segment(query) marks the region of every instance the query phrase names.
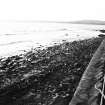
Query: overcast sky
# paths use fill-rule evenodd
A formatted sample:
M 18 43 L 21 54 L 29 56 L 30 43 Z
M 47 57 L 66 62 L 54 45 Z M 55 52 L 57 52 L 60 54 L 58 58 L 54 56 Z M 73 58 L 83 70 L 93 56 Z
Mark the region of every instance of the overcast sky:
M 45 20 L 52 21 L 64 21 L 81 20 L 87 19 L 96 20 L 105 20 L 105 0 L 1 0 L 0 3 L 0 21 L 5 20 L 3 21 L 8 20 L 10 21 L 13 20 L 17 21 L 15 20 L 24 21 L 22 20 L 28 21 L 26 20 L 33 21 L 47 21 Z

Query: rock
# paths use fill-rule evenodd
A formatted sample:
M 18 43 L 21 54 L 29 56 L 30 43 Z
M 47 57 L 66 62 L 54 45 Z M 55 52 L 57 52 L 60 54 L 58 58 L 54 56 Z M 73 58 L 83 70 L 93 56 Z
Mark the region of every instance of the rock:
M 100 32 L 105 33 L 105 30 L 99 30 Z
M 105 35 L 104 34 L 100 34 L 97 36 L 101 37 L 105 37 Z

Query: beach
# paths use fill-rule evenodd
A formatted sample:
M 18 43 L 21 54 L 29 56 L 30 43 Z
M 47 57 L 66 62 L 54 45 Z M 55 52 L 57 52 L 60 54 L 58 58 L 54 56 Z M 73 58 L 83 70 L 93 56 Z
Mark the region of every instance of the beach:
M 55 45 L 46 49 L 34 49 L 26 52 L 26 53 L 9 57 L 3 58 L 0 59 L 0 78 L 1 76 L 0 83 L 0 104 L 3 105 L 68 105 L 70 101 L 71 100 L 80 80 L 82 75 L 84 71 L 88 65 L 94 53 L 100 44 L 102 42 L 103 38 L 98 37 L 96 38 L 92 38 L 79 41 L 67 42 L 57 45 Z
M 77 25 L 69 26 L 69 24 L 64 25 L 66 24 L 61 25 L 60 23 L 55 24 L 55 23 L 48 26 L 48 22 L 46 27 L 42 28 L 40 28 L 44 26 L 37 27 L 37 31 L 33 32 L 33 31 L 35 27 L 33 25 L 29 31 L 29 26 L 26 31 L 23 31 L 22 25 L 19 24 L 18 29 L 17 27 L 13 27 L 11 28 L 16 28 L 18 31 L 15 30 L 13 34 L 13 30 L 9 32 L 2 32 L 2 34 L 0 34 L 0 50 L 1 48 L 0 56 L 1 54 L 0 63 L 0 105 L 68 105 L 72 98 L 80 80 L 93 55 L 97 49 L 104 38 L 104 26 L 94 25 Z
M 24 51 L 28 51 L 33 48 L 45 48 L 51 46 L 52 46 L 55 44 L 59 44 L 65 42 L 63 41 L 68 41 L 68 42 L 86 39 L 94 37 L 97 37 L 100 33 L 101 32 L 95 30 L 101 30 L 105 28 L 105 26 L 103 25 L 85 25 L 77 24 L 61 23 L 51 22 L 53 23 L 47 22 L 43 23 L 39 22 L 3 22 L 1 23 L 0 24 L 0 47 L 1 51 L 0 52 L 0 56 L 10 56 L 18 54 L 24 53 Z

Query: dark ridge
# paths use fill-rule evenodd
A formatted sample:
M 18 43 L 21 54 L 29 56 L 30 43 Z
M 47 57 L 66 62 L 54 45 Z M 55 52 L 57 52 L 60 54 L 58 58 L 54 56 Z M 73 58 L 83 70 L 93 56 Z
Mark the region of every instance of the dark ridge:
M 69 23 L 76 24 L 82 24 L 95 25 L 105 25 L 105 21 L 95 20 L 81 20 L 77 21 L 73 21 Z

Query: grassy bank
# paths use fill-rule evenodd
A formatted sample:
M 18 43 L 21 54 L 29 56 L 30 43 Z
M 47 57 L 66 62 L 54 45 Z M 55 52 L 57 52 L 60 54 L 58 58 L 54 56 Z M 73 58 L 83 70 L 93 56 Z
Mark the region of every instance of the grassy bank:
M 0 105 L 67 105 L 71 99 L 78 85 L 80 79 L 90 60 L 103 39 L 104 38 L 93 38 L 85 40 L 70 42 L 66 42 L 62 44 L 47 48 L 48 49 L 38 50 L 32 50 L 22 55 L 18 55 L 6 58 L 1 58 L 0 61 Z

